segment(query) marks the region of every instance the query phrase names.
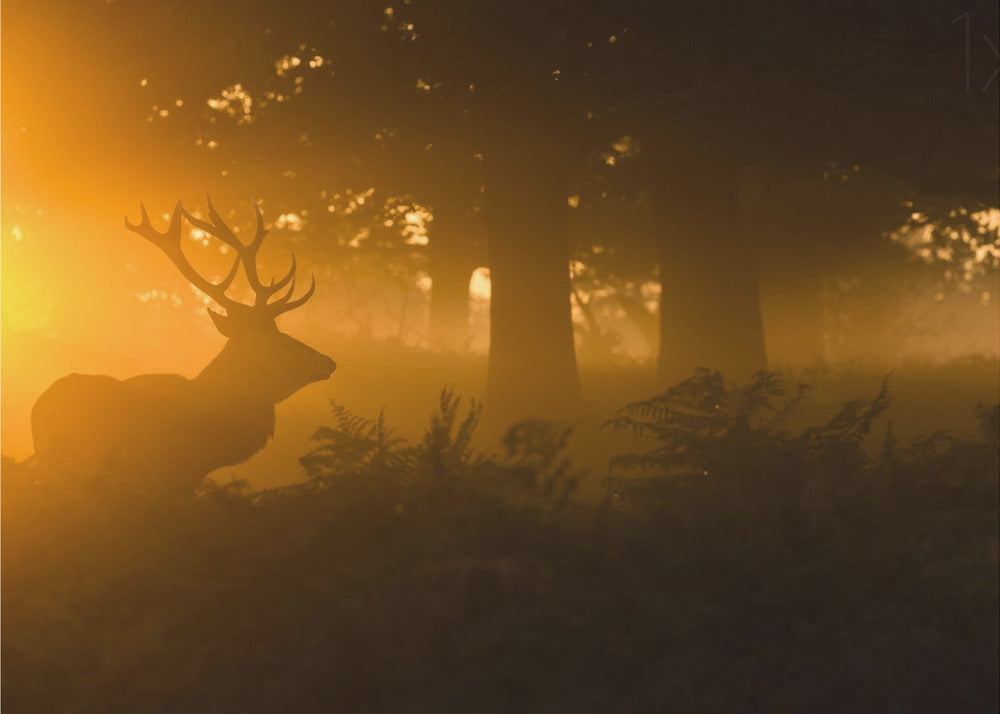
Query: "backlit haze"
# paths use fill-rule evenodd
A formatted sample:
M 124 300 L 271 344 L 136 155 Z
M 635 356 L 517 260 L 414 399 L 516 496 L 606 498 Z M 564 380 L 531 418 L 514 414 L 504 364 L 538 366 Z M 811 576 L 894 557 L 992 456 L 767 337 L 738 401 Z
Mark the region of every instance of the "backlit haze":
M 999 712 L 1000 698 L 1000 42 L 997 0 L 590 0 L 1 0 L 0 50 L 0 710 L 7 712 L 426 713 Z
M 305 308 L 282 319 L 280 328 L 336 359 L 341 367 L 330 382 L 312 385 L 278 408 L 276 447 L 257 458 L 291 467 L 333 398 L 369 415 L 386 403 L 398 422 L 422 424 L 439 388 L 454 383 L 467 395 L 485 393 L 490 335 L 490 262 L 481 219 L 484 157 L 477 126 L 489 144 L 498 132 L 519 132 L 527 119 L 515 110 L 492 122 L 493 95 L 477 104 L 479 93 L 494 92 L 506 81 L 487 70 L 458 89 L 460 60 L 412 62 L 406 52 L 437 41 L 408 3 L 395 7 L 310 7 L 307 21 L 293 21 L 284 8 L 225 3 L 86 2 L 5 2 L 2 33 L 2 449 L 19 459 L 31 454 L 29 411 L 35 399 L 55 379 L 72 372 L 128 376 L 165 371 L 193 377 L 225 343 L 204 313 L 208 301 L 153 247 L 124 228 L 123 216 L 138 220 L 141 203 L 161 229 L 177 199 L 193 212 L 205 212 L 207 193 L 232 226 L 252 230 L 251 198 L 258 201 L 272 234 L 261 255 L 262 276 L 283 275 L 294 249 L 302 276 L 315 275 L 317 294 Z M 759 293 L 768 365 L 774 368 L 851 364 L 877 373 L 908 364 L 936 365 L 959 358 L 997 359 L 999 333 L 997 203 L 937 196 L 930 217 L 918 189 L 877 161 L 866 163 L 806 160 L 773 190 L 771 169 L 746 165 L 739 181 L 747 234 L 761 263 Z M 615 125 L 597 108 L 614 92 L 594 84 L 592 112 L 584 112 L 591 72 L 584 64 L 547 69 L 554 95 L 539 102 L 573 107 L 596 128 L 587 149 L 572 148 L 583 169 L 562 188 L 570 234 L 571 311 L 585 406 L 593 412 L 635 396 L 636 386 L 615 393 L 609 371 L 639 375 L 639 385 L 655 383 L 661 274 L 651 236 L 672 229 L 660 219 L 661 200 L 640 184 L 659 142 L 644 138 L 649 118 Z M 428 258 L 444 230 L 461 231 L 466 244 L 458 261 L 468 281 L 468 332 L 448 338 L 431 335 L 429 304 L 435 284 Z M 229 263 L 218 243 L 188 226 L 184 249 L 206 275 L 221 277 Z M 635 33 L 625 28 L 599 36 L 591 27 L 587 49 L 610 64 Z M 460 220 L 446 224 L 437 211 L 450 172 L 467 172 L 446 200 L 465 202 Z M 865 199 L 865 208 L 827 190 L 842 185 Z M 946 217 L 971 216 L 965 228 L 943 226 Z M 808 299 L 822 301 L 811 319 L 801 315 Z M 777 213 L 787 223 L 778 231 L 767 222 Z M 858 219 L 831 226 L 831 216 Z

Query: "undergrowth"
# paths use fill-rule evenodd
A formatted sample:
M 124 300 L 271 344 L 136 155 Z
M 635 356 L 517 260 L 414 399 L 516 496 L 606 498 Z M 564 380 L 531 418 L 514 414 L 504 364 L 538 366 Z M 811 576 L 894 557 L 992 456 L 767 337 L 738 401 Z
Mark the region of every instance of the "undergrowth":
M 3 703 L 11 711 L 295 711 L 396 712 L 623 711 L 997 711 L 998 407 L 979 407 L 980 439 L 960 439 L 940 432 L 903 445 L 881 419 L 891 396 L 888 382 L 871 398 L 848 403 L 825 423 L 793 432 L 787 424 L 809 392 L 762 372 L 746 386 L 730 385 L 717 373 L 703 371 L 659 395 L 625 406 L 606 426 L 621 435 L 623 454 L 612 461 L 606 502 L 588 506 L 574 487 L 589 476 L 568 457 L 569 425 L 537 419 L 514 424 L 492 454 L 471 447 L 481 408 L 445 390 L 421 440 L 399 439 L 383 415 L 361 418 L 337 403 L 302 460 L 305 481 L 293 487 L 254 493 L 245 482 L 205 483 L 194 500 L 137 502 L 124 491 L 65 489 L 28 464 L 4 460 L 2 480 Z

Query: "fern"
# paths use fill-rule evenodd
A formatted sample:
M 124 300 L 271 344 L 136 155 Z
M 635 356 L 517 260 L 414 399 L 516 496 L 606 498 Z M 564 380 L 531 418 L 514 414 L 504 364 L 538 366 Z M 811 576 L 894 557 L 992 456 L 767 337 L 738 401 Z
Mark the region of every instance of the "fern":
M 499 466 L 505 473 L 507 477 L 528 493 L 536 495 L 549 502 L 551 509 L 557 512 L 565 506 L 584 473 L 572 470 L 572 462 L 565 452 L 573 431 L 572 427 L 558 422 L 542 419 L 528 419 L 515 424 L 508 430 L 503 439 L 504 452 L 502 462 Z
M 420 443 L 414 447 L 387 426 L 383 408 L 376 419 L 369 419 L 353 414 L 345 406 L 330 402 L 335 425 L 319 427 L 311 439 L 321 443 L 299 460 L 310 479 L 324 482 L 354 476 L 370 477 L 391 476 L 408 480 L 421 475 L 446 478 L 469 472 L 478 461 L 472 452 L 471 443 L 483 407 L 473 399 L 467 414 L 459 421 L 460 398 L 455 396 L 452 388 L 444 388 L 440 395 L 438 410 L 432 415 L 430 423 Z
M 777 375 L 764 371 L 756 373 L 749 384 L 741 388 L 726 383 L 719 372 L 699 368 L 693 376 L 659 395 L 626 405 L 604 426 L 616 433 L 627 432 L 636 437 L 654 439 L 659 445 L 644 453 L 616 455 L 611 461 L 611 466 L 629 469 L 653 469 L 666 473 L 703 473 L 711 470 L 737 447 L 759 449 L 772 444 L 777 436 L 783 432 L 788 417 L 804 398 L 807 388 L 800 384 L 788 391 Z
M 417 452 L 431 476 L 447 478 L 469 472 L 477 462 L 472 453 L 471 442 L 482 412 L 482 405 L 473 398 L 466 417 L 455 427 L 461 399 L 455 396 L 453 388 L 443 388 L 440 394 L 438 411 L 432 415 L 430 423 Z
M 474 452 L 472 443 L 482 412 L 482 404 L 473 398 L 463 414 L 462 401 L 450 387 L 440 392 L 438 405 L 420 442 L 412 446 L 386 426 L 383 412 L 375 419 L 367 419 L 354 414 L 341 404 L 331 403 L 334 425 L 319 428 L 312 437 L 319 444 L 299 460 L 310 480 L 304 484 L 257 496 L 259 500 L 274 500 L 285 496 L 327 489 L 336 482 L 355 477 L 396 481 L 397 485 L 437 484 L 455 486 L 462 482 L 499 493 L 525 504 L 542 505 L 546 512 L 559 512 L 566 504 L 583 473 L 572 470 L 571 459 L 564 453 L 573 428 L 558 423 L 537 419 L 523 421 L 510 428 L 503 439 L 504 452 L 499 458 Z
M 331 401 L 331 409 L 336 425 L 320 427 L 313 435 L 311 440 L 321 443 L 299 460 L 310 479 L 324 481 L 352 476 L 363 476 L 385 473 L 405 474 L 413 469 L 415 452 L 403 438 L 394 436 L 394 430 L 386 427 L 383 408 L 376 419 L 367 419 L 354 414 L 343 405 Z
M 872 401 L 856 400 L 845 403 L 834 417 L 824 425 L 808 429 L 803 436 L 804 440 L 816 449 L 833 443 L 858 445 L 871 432 L 872 424 L 889 408 L 888 374 L 882 381 L 878 394 Z

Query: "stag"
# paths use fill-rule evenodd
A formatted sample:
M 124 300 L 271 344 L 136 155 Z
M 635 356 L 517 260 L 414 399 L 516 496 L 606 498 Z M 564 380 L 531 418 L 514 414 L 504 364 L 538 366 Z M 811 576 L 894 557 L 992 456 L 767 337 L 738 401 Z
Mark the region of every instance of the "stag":
M 192 380 L 176 374 L 146 374 L 122 380 L 100 375 L 71 374 L 55 382 L 38 398 L 31 415 L 36 462 L 46 471 L 77 477 L 78 482 L 101 477 L 132 477 L 131 482 L 189 497 L 210 471 L 243 462 L 262 449 L 274 433 L 275 405 L 310 383 L 328 379 L 336 368 L 335 361 L 278 330 L 275 320 L 280 315 L 303 305 L 315 292 L 314 278 L 307 292 L 294 300 L 296 264 L 293 253 L 290 270 L 280 280 L 264 283 L 258 275 L 257 254 L 267 234 L 259 206 L 254 202 L 256 234 L 246 245 L 222 219 L 208 199 L 208 221 L 192 215 L 178 202 L 165 232 L 154 230 L 144 205 L 138 225 L 125 219 L 126 228 L 151 242 L 165 254 L 189 282 L 212 299 L 225 313 L 208 308 L 209 315 L 219 332 L 229 340 L 218 355 Z M 217 284 L 205 278 L 190 264 L 182 249 L 183 219 L 235 250 L 235 259 L 227 275 Z M 242 304 L 225 294 L 242 267 L 254 295 L 252 304 Z

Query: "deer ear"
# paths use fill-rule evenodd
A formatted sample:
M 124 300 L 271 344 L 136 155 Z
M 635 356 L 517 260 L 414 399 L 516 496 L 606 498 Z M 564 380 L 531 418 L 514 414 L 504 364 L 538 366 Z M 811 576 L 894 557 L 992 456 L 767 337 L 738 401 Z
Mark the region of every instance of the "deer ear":
M 232 337 L 231 323 L 230 319 L 226 316 L 209 308 L 207 311 L 215 326 L 222 335 L 228 338 Z

